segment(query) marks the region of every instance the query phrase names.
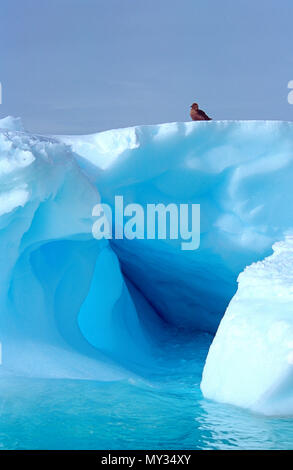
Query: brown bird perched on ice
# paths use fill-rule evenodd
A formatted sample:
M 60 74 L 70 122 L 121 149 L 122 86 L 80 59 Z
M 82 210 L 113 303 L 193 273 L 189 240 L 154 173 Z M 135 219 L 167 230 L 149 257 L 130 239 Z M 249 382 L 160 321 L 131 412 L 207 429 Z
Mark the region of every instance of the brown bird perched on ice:
M 210 117 L 208 117 L 206 113 L 198 108 L 198 104 L 197 103 L 193 103 L 191 106 L 190 116 L 193 121 L 212 120 Z

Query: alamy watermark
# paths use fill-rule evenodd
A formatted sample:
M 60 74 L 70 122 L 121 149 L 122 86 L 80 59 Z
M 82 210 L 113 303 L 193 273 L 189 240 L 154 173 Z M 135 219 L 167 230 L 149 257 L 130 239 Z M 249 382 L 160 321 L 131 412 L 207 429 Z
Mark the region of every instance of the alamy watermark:
M 288 102 L 289 104 L 293 104 L 293 80 L 290 80 L 288 84 L 288 88 L 291 90 L 288 94 Z
M 200 204 L 182 204 L 170 203 L 166 205 L 162 203 L 141 205 L 134 203 L 124 205 L 124 201 L 123 196 L 115 196 L 114 211 L 114 215 L 110 205 L 101 203 L 94 206 L 92 213 L 93 216 L 99 218 L 93 223 L 92 232 L 95 239 L 121 239 L 125 238 L 129 240 L 140 239 L 181 240 L 181 250 L 196 250 L 200 244 Z

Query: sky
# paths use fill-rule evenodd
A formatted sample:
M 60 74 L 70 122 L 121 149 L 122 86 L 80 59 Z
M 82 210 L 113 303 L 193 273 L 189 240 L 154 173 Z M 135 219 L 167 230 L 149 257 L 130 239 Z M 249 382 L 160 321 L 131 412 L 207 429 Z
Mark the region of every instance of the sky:
M 22 117 L 26 129 L 32 132 L 52 134 L 80 134 L 127 126 L 189 120 L 189 107 L 194 100 L 214 119 L 262 119 L 293 120 L 293 106 L 288 103 L 288 82 L 293 79 L 293 0 L 72 0 L 0 0 L 0 81 L 2 85 L 2 103 L 0 107 L 0 118 L 9 115 Z

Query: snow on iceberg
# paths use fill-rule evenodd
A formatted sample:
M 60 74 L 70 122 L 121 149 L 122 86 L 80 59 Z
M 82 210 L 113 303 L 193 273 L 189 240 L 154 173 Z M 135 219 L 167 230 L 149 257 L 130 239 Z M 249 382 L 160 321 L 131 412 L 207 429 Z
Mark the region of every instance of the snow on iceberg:
M 20 118 L 13 117 L 11 116 L 7 116 L 7 117 L 0 119 L 0 129 L 8 129 L 12 131 L 24 131 L 24 127 Z
M 70 145 L 76 154 L 80 155 L 87 159 L 95 166 L 104 169 L 110 166 L 125 150 L 137 148 L 139 145 L 135 128 L 123 128 L 125 129 L 110 130 L 95 134 L 86 135 L 62 136 L 55 136 L 58 140 L 62 140 L 66 144 Z
M 210 348 L 203 374 L 201 387 L 204 395 L 209 398 L 249 408 L 269 414 L 293 414 L 293 257 L 293 236 L 287 236 L 285 241 L 274 244 L 273 248 L 274 254 L 262 260 L 249 266 L 238 276 L 238 288 L 237 292 L 231 301 Z

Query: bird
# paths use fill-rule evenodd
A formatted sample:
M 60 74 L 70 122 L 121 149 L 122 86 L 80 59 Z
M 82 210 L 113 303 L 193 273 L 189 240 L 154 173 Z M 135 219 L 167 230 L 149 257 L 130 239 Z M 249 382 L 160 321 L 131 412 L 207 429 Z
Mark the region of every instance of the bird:
M 212 120 L 204 111 L 199 109 L 197 103 L 193 103 L 191 106 L 190 116 L 193 121 Z

